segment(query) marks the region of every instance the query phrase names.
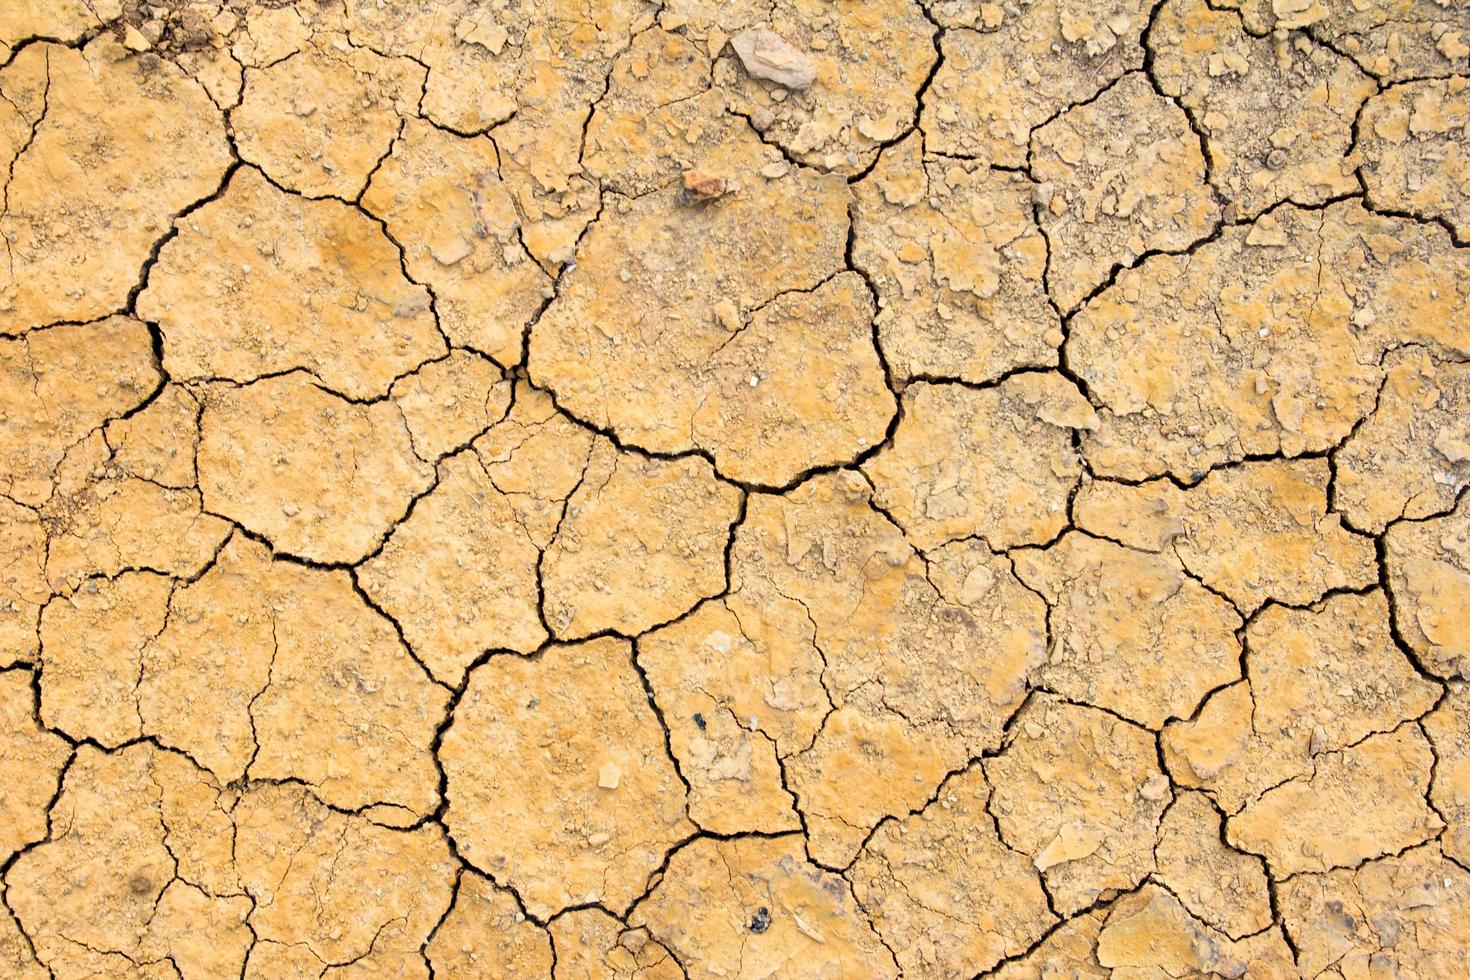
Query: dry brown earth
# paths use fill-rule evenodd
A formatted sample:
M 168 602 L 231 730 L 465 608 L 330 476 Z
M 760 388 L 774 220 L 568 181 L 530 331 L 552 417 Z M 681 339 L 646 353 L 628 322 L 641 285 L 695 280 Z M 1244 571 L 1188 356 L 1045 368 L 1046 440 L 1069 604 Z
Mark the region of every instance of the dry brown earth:
M 1470 977 L 1470 4 L 1454 0 L 6 0 L 0 3 L 0 965 L 3 978 L 823 978 Z

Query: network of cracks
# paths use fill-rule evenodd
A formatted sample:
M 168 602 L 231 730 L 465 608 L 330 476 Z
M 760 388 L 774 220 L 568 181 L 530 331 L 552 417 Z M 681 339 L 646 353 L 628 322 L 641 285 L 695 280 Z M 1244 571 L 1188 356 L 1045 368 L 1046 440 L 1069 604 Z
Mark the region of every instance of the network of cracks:
M 10 0 L 0 13 L 0 712 L 0 973 L 18 977 L 1273 977 L 1459 976 L 1470 971 L 1470 7 L 1431 0 L 741 1 L 399 0 Z

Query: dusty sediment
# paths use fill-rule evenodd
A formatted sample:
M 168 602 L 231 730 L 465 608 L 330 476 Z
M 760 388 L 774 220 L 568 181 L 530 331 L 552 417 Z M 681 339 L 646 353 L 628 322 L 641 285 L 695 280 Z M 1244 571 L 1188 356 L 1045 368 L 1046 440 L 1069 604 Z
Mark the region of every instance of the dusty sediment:
M 391 0 L 15 0 L 0 7 L 0 975 L 28 978 L 525 977 L 622 978 L 1454 977 L 1470 972 L 1470 8 L 1431 0 L 1038 0 L 1023 4 L 916 0 L 546 3 Z

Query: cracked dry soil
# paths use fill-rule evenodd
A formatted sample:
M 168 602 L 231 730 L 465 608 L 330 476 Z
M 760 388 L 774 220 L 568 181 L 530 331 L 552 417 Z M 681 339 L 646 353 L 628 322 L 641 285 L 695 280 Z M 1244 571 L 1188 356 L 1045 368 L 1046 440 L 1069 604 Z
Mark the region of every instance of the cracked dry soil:
M 0 25 L 0 975 L 8 977 L 920 978 L 1465 977 L 1470 967 L 1470 12 L 1465 0 L 596 0 L 3 0 Z

